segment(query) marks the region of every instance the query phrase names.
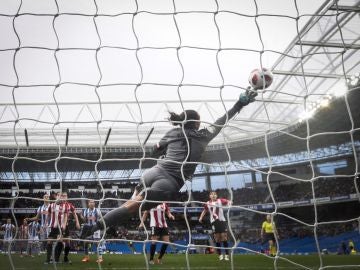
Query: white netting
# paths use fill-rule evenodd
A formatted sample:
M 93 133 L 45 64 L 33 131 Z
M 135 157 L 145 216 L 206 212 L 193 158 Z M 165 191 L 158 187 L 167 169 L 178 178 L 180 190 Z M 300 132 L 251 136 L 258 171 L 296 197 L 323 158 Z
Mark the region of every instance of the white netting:
M 0 32 L 4 38 L 0 42 L 0 75 L 1 109 L 0 120 L 2 177 L 1 184 L 12 196 L 0 196 L 1 202 L 8 203 L 1 212 L 2 219 L 10 216 L 16 227 L 14 238 L 7 247 L 8 258 L 12 269 L 19 269 L 10 250 L 22 242 L 17 215 L 33 213 L 34 209 L 27 210 L 15 204 L 42 204 L 42 198 L 35 195 L 34 181 L 51 184 L 51 190 L 80 189 L 69 199 L 83 209 L 90 197 L 95 198 L 100 209 L 109 209 L 126 201 L 131 185 L 118 190 L 119 180 L 110 188 L 113 179 L 138 181 L 143 169 L 149 166 L 148 146 L 157 142 L 170 127 L 165 119 L 167 110 L 178 112 L 187 109 L 195 109 L 200 112 L 202 125 L 211 124 L 229 108 L 246 88 L 248 75 L 253 68 L 271 67 L 276 79 L 270 89 L 260 90 L 256 102 L 246 107 L 234 119 L 230 120 L 208 148 L 208 158 L 199 164 L 194 181 L 202 175 L 221 176 L 223 191 L 233 203 L 227 213 L 230 239 L 231 269 L 247 266 L 237 263 L 236 254 L 246 251 L 260 254 L 255 245 L 241 245 L 241 233 L 253 233 L 252 229 L 240 230 L 246 223 L 255 224 L 268 213 L 277 221 L 301 228 L 311 228 L 318 265 L 307 264 L 305 260 L 288 257 L 277 240 L 277 253 L 273 260 L 274 269 L 293 266 L 303 269 L 336 267 L 333 263 L 324 262 L 322 238 L 318 234 L 330 223 L 333 228 L 357 225 L 360 217 L 356 210 L 343 215 L 334 214 L 334 218 L 319 216 L 318 210 L 340 211 L 335 202 L 339 201 L 354 209 L 360 200 L 358 182 L 359 116 L 357 106 L 359 87 L 359 2 L 355 1 L 250 1 L 108 1 L 1 1 L 0 6 Z M 193 269 L 190 252 L 211 247 L 195 241 L 193 215 L 207 198 L 199 196 L 188 183 L 184 200 L 171 202 L 174 210 L 183 213 L 187 241 L 172 243 L 174 249 L 185 251 L 184 264 L 187 269 Z M 251 190 L 234 191 L 236 171 L 240 175 L 250 174 L 254 185 L 258 176 L 266 187 L 261 202 L 238 200 Z M 319 165 L 320 161 L 332 162 L 337 156 L 346 160 L 347 170 L 335 169 L 332 173 L 322 174 Z M 135 239 L 120 238 L 123 242 L 134 245 L 150 242 L 149 230 Z M 286 193 L 299 187 L 299 197 L 287 198 Z M 146 269 L 150 267 L 145 253 L 147 246 L 142 245 Z M 301 207 L 310 217 L 291 209 Z M 117 243 L 119 239 L 103 237 L 109 243 Z M 92 181 L 93 186 L 77 181 L 85 179 Z M 73 239 L 72 243 L 93 241 Z M 341 267 L 354 265 L 345 261 Z M 302 172 L 299 163 L 308 168 Z M 346 191 L 338 192 L 339 184 Z M 279 186 L 278 178 L 286 184 Z

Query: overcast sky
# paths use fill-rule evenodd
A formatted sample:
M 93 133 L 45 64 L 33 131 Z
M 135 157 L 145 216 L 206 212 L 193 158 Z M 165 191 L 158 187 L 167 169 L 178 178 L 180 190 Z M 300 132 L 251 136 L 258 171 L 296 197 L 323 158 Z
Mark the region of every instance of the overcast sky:
M 247 85 L 250 71 L 261 66 L 270 68 L 323 1 L 263 0 L 222 0 L 218 1 L 188 0 L 175 1 L 163 0 L 151 1 L 147 0 L 133 1 L 104 0 L 95 2 L 86 0 L 60 0 L 56 2 L 47 0 L 23 0 L 18 17 L 14 18 L 19 9 L 20 1 L 12 0 L 1 0 L 0 5 L 0 32 L 2 38 L 0 42 L 0 85 L 0 103 L 13 103 L 13 94 L 17 103 L 40 103 L 32 106 L 18 106 L 19 118 L 37 119 L 46 123 L 31 121 L 20 121 L 16 128 L 42 128 L 50 131 L 58 117 L 60 122 L 72 122 L 57 124 L 56 129 L 83 127 L 92 128 L 95 135 L 96 124 L 79 124 L 74 122 L 101 121 L 102 128 L 115 127 L 122 128 L 131 126 L 133 132 L 135 124 L 113 121 L 165 121 L 168 109 L 180 112 L 182 108 L 180 101 L 194 100 L 198 102 L 183 102 L 184 107 L 199 110 L 203 121 L 211 122 L 225 112 L 221 98 L 235 100 Z M 1 122 L 17 119 L 14 106 L 0 107 Z M 252 114 L 256 108 L 263 106 L 259 103 L 241 113 L 244 119 Z M 74 102 L 79 105 L 42 106 L 41 103 L 55 103 Z M 0 128 L 13 128 L 14 122 L 0 123 Z M 259 134 L 263 132 L 263 126 L 255 126 L 252 131 Z M 275 104 L 275 109 L 280 111 L 282 104 Z M 301 15 L 297 29 L 295 18 Z M 215 101 L 204 106 L 203 100 Z M 14 91 L 12 85 L 29 86 L 20 87 Z M 199 86 L 184 86 L 179 89 L 178 84 Z M 163 105 L 162 101 L 176 101 Z M 146 131 L 153 124 L 143 126 Z M 225 102 L 226 107 L 230 106 L 233 102 Z M 95 103 L 85 107 L 86 102 Z M 99 97 L 104 106 L 99 106 Z M 154 105 L 148 101 L 159 101 Z M 55 84 L 62 84 L 55 90 Z M 220 90 L 221 85 L 227 86 Z

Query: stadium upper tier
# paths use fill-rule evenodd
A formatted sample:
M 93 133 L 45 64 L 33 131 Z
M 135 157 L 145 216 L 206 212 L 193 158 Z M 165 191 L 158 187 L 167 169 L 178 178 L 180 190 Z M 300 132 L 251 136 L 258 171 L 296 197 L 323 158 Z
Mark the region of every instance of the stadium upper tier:
M 360 99 L 360 88 L 355 88 L 348 93 L 346 97 L 335 99 L 330 103 L 328 107 L 320 108 L 314 116 L 308 120 L 309 130 L 306 121 L 291 126 L 284 130 L 256 137 L 227 144 L 232 161 L 246 160 L 301 152 L 305 152 L 340 144 L 356 142 L 356 148 L 360 139 L 360 106 L 358 106 Z M 59 157 L 59 147 L 0 147 L 1 171 L 11 171 L 13 159 L 17 155 L 18 159 L 15 163 L 15 171 L 53 171 L 57 158 L 59 168 L 69 170 L 93 170 L 96 163 L 102 157 L 97 167 L 102 170 L 111 169 L 124 169 L 139 168 L 140 160 L 143 156 L 143 149 L 139 146 L 83 147 L 69 147 L 61 146 L 61 153 Z M 203 160 L 205 162 L 221 162 L 230 160 L 224 143 L 209 145 Z M 154 164 L 154 160 L 145 159 L 141 164 L 142 168 L 146 168 Z M 146 146 L 145 151 L 145 157 L 149 157 L 150 146 Z

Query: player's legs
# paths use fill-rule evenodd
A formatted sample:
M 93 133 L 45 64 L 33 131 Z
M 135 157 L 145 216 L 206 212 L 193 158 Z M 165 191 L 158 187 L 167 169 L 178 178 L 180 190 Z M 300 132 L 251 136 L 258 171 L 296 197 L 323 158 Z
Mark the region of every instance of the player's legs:
M 98 257 L 96 261 L 99 264 L 103 262 L 103 254 L 104 254 L 106 250 L 106 246 L 104 241 L 101 241 L 97 243 L 97 251 Z M 97 239 L 98 241 L 101 239 Z
M 98 221 L 95 225 L 90 226 L 84 225 L 80 238 L 84 238 L 92 234 L 98 230 L 104 229 L 104 223 L 107 227 L 114 226 L 120 226 L 127 222 L 130 217 L 135 213 L 137 213 L 140 206 L 142 210 L 148 210 L 159 203 L 146 203 L 141 204 L 144 199 L 158 201 L 170 201 L 177 197 L 176 195 L 181 187 L 179 185 L 175 179 L 168 175 L 162 170 L 155 166 L 143 174 L 142 180 L 146 187 L 146 188 L 139 193 L 134 199 L 126 202 L 120 207 L 113 210 L 104 215 L 103 220 Z
M 221 250 L 221 242 L 220 233 L 216 233 L 215 231 L 214 236 L 214 238 L 216 247 L 216 251 L 219 256 L 219 260 L 223 260 L 223 256 Z
M 35 254 L 39 255 L 40 253 L 40 245 L 38 236 L 36 236 L 32 238 L 30 248 L 32 256 L 33 258 Z
M 71 243 L 69 239 L 68 239 L 64 241 L 65 248 L 64 249 L 64 263 L 69 263 L 72 261 L 70 261 L 68 256 L 70 251 L 70 247 Z
M 50 261 L 52 253 L 52 247 L 53 245 L 52 241 L 47 241 L 46 250 L 46 259 L 45 263 L 50 263 Z M 50 239 L 50 234 L 49 237 Z
M 229 260 L 229 255 L 228 257 L 229 252 L 227 248 L 228 248 L 227 235 L 227 225 L 226 221 L 223 221 L 215 220 L 212 225 L 214 232 L 214 239 L 216 243 L 217 252 L 219 256 L 219 260 L 224 260 L 222 259 Z M 222 253 L 221 246 L 221 244 L 222 242 L 225 249 L 225 257 Z
M 161 250 L 160 248 L 160 253 L 158 257 L 157 263 L 160 264 L 161 264 L 161 261 L 165 253 L 168 246 L 169 241 L 170 243 L 170 238 L 168 234 L 168 230 L 166 228 L 167 234 L 168 235 L 163 235 L 161 238 L 162 242 L 163 241 L 167 243 L 162 243 Z
M 225 260 L 229 260 L 229 256 L 228 243 L 228 236 L 227 232 L 223 232 L 221 233 L 220 234 L 220 241 L 222 242 L 225 252 L 224 260 L 225 258 Z
M 12 246 L 13 240 L 12 242 L 12 237 L 8 237 L 4 238 L 4 253 L 8 253 L 9 255 L 11 252 Z
M 46 251 L 47 242 L 46 240 L 48 237 L 49 231 L 47 227 L 45 226 L 41 226 L 40 229 L 39 240 L 40 238 L 40 246 L 42 251 Z
M 153 242 L 151 242 L 150 251 L 150 255 L 149 262 L 150 264 L 154 264 L 154 257 L 156 249 L 156 242 L 154 241 L 158 241 L 160 238 L 160 236 L 158 235 L 152 235 L 151 238 L 152 241 L 153 239 Z M 154 229 L 154 228 L 155 227 L 151 228 Z
M 58 228 L 51 228 L 51 230 L 48 236 L 49 240 L 48 242 L 47 240 L 46 251 L 46 259 L 45 263 L 49 263 L 52 256 L 52 253 L 53 241 L 51 241 L 57 239 L 60 234 L 60 232 Z M 56 260 L 55 261 L 56 263 Z
M 64 255 L 64 263 L 71 263 L 71 262 L 68 257 L 70 250 L 70 231 L 69 226 L 66 226 L 65 231 L 64 229 L 63 235 L 64 241 L 63 239 Z
M 265 233 L 265 236 L 264 243 L 268 243 L 268 255 L 273 256 L 275 256 L 277 251 L 276 246 L 275 238 L 273 233 Z
M 277 248 L 276 250 L 275 240 L 274 242 L 271 238 L 271 240 L 269 240 L 269 252 L 270 256 L 276 256 Z
M 33 242 L 32 238 L 29 238 L 26 244 L 26 255 L 28 256 L 32 256 L 32 248 Z
M 19 241 L 17 245 L 19 248 L 20 253 L 20 257 L 24 257 L 23 256 L 24 251 L 26 256 L 26 250 L 25 248 L 26 244 L 25 240 L 20 240 L 22 241 Z
M 83 257 L 82 262 L 88 262 L 90 261 L 89 250 L 89 249 L 91 245 L 89 242 L 84 242 L 84 259 Z
M 54 258 L 55 262 L 59 262 L 60 260 L 60 256 L 63 250 L 64 246 L 64 244 L 62 240 L 58 239 L 58 241 L 56 242 Z
M 212 225 L 212 229 L 214 233 L 214 239 L 216 247 L 216 252 L 219 256 L 219 260 L 223 260 L 223 256 L 221 250 L 221 238 L 220 232 L 218 226 L 218 220 L 216 220 L 210 225 Z
M 99 230 L 95 232 L 94 233 L 91 239 L 95 241 L 93 243 L 87 242 L 84 243 L 84 253 L 85 255 L 83 259 L 82 258 L 82 262 L 88 262 L 90 261 L 89 250 L 89 248 L 93 245 L 91 244 L 95 244 L 97 250 L 99 255 L 99 241 L 101 238 L 101 231 Z M 98 256 L 98 260 L 99 258 L 101 256 Z M 102 259 L 102 256 L 101 257 Z

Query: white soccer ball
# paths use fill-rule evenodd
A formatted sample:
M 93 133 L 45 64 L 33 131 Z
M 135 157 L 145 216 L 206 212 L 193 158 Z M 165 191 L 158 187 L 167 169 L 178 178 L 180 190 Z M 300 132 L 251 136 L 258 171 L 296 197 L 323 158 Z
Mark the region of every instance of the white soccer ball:
M 256 90 L 259 89 L 265 89 L 269 87 L 272 84 L 273 80 L 273 75 L 271 71 L 265 68 L 262 68 L 262 70 L 260 69 L 255 69 L 250 73 L 249 80 L 250 85 Z

